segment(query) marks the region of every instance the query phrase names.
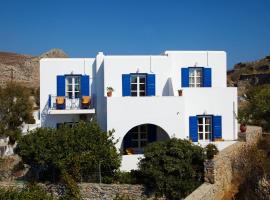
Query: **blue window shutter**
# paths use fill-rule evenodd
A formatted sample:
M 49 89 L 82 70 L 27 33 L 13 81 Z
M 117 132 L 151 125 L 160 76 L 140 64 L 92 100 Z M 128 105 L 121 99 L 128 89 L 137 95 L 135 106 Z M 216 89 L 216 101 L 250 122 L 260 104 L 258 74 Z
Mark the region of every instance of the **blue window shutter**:
M 65 96 L 65 76 L 61 75 L 58 75 L 57 78 L 57 96 Z
M 147 74 L 147 85 L 146 83 L 147 87 L 146 85 L 147 89 L 146 94 L 148 96 L 155 96 L 155 74 Z
M 192 141 L 193 142 L 198 142 L 198 134 L 197 121 L 197 117 L 195 116 L 190 116 L 189 119 L 189 137 Z
M 131 95 L 130 84 L 130 74 L 122 74 L 122 96 L 129 96 Z
M 149 143 L 154 142 L 156 141 L 157 137 L 156 133 L 157 129 L 155 125 L 149 124 L 147 128 L 148 128 L 148 133 L 147 131 L 148 137 L 148 141 Z
M 211 71 L 211 68 L 204 68 L 203 71 L 203 87 L 211 87 L 212 85 L 212 80 L 211 80 L 212 78 L 211 73 L 212 75 Z
M 51 108 L 51 95 L 49 95 L 48 98 L 48 107 Z
M 90 91 L 89 88 L 90 88 L 89 85 L 89 76 L 87 75 L 82 75 L 81 78 L 81 96 L 89 96 Z
M 189 69 L 187 68 L 181 68 L 181 77 L 182 87 L 189 87 Z
M 213 116 L 213 139 L 220 138 L 222 138 L 222 117 L 220 116 Z

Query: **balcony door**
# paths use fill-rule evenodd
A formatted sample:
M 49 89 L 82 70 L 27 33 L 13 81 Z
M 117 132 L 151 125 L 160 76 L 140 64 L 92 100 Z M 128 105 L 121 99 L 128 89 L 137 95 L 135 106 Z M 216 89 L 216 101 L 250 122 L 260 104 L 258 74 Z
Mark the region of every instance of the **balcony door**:
M 80 106 L 80 99 L 81 81 L 81 77 L 79 76 L 66 76 L 66 95 L 67 99 L 66 104 L 67 109 L 68 107 L 72 109 L 81 107 Z

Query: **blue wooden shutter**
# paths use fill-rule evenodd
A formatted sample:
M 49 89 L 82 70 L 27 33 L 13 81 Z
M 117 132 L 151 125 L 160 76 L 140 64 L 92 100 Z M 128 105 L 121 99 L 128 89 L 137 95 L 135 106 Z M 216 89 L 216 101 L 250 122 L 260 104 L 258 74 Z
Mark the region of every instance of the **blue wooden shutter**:
M 122 74 L 122 96 L 129 96 L 131 95 L 130 84 L 130 74 Z
M 147 131 L 148 135 L 148 141 L 149 143 L 154 142 L 155 142 L 157 138 L 157 134 L 156 136 L 157 129 L 155 125 L 149 124 L 147 128 L 148 128 L 148 133 Z
M 212 75 L 211 71 L 211 68 L 204 68 L 203 71 L 203 87 L 211 87 L 212 85 L 212 80 L 211 80 L 212 78 L 211 73 Z
M 49 95 L 48 98 L 48 107 L 51 108 L 51 95 Z
M 197 121 L 197 117 L 195 116 L 190 116 L 189 119 L 189 137 L 192 141 L 193 142 L 198 142 L 198 134 Z
M 155 96 L 155 74 L 147 74 L 147 81 L 146 85 L 147 89 L 146 94 L 148 96 Z
M 182 87 L 189 87 L 189 69 L 187 68 L 181 68 L 181 77 Z
M 65 76 L 61 75 L 58 75 L 57 78 L 57 96 L 65 96 Z
M 89 85 L 89 76 L 87 75 L 82 75 L 81 78 L 81 96 L 89 96 L 90 91 L 89 88 L 90 88 Z
M 220 116 L 213 116 L 213 139 L 222 138 L 222 117 Z

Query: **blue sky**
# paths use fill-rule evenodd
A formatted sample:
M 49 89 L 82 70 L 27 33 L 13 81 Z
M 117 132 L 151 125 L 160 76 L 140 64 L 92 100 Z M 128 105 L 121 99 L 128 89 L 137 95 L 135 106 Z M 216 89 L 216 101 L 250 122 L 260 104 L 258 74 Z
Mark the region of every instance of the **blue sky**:
M 5 51 L 36 55 L 40 54 L 52 48 L 61 48 L 71 57 L 94 57 L 98 51 L 102 51 L 106 54 L 159 54 L 166 50 L 225 50 L 228 54 L 228 69 L 238 62 L 255 60 L 270 54 L 270 0 L 162 0 L 91 0 L 0 0 L 0 51 Z

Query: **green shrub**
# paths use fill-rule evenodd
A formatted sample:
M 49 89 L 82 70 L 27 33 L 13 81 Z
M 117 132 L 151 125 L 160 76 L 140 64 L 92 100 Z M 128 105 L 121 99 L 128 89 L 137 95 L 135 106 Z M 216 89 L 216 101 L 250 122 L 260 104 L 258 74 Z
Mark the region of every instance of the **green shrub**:
M 8 189 L 0 188 L 0 200 L 56 200 L 56 199 L 46 193 L 46 191 L 37 185 L 35 184 L 31 185 L 28 185 L 21 189 L 9 188 Z
M 219 151 L 215 144 L 210 144 L 212 143 L 208 144 L 205 148 L 206 155 L 207 159 L 213 159 L 215 155 L 217 155 Z
M 77 182 L 81 181 L 90 182 L 98 182 L 99 163 L 101 167 L 102 178 L 109 180 L 113 177 L 120 166 L 120 156 L 117 152 L 112 134 L 112 132 L 107 133 L 102 131 L 95 121 L 90 123 L 81 122 L 71 128 L 66 126 L 64 126 L 58 129 L 42 128 L 35 130 L 20 139 L 17 146 L 16 151 L 22 159 L 24 163 L 29 165 L 32 170 L 36 172 L 35 180 L 59 181 L 62 174 L 68 174 Z
M 270 84 L 265 84 L 267 85 L 258 86 L 251 88 L 247 93 L 247 99 L 248 103 L 246 107 L 241 110 L 239 114 L 243 113 L 244 117 L 248 119 L 248 123 L 261 126 L 263 127 L 263 129 L 267 131 L 270 130 Z
M 149 190 L 155 193 L 157 197 L 166 196 L 166 198 L 172 200 L 177 199 L 181 199 L 189 194 L 200 185 L 201 185 L 203 181 L 204 165 L 204 157 L 202 148 L 191 143 L 187 140 L 183 140 L 174 138 L 169 140 L 165 141 L 156 142 L 149 145 L 145 148 L 144 157 L 139 163 L 139 170 L 142 175 L 142 180 Z

